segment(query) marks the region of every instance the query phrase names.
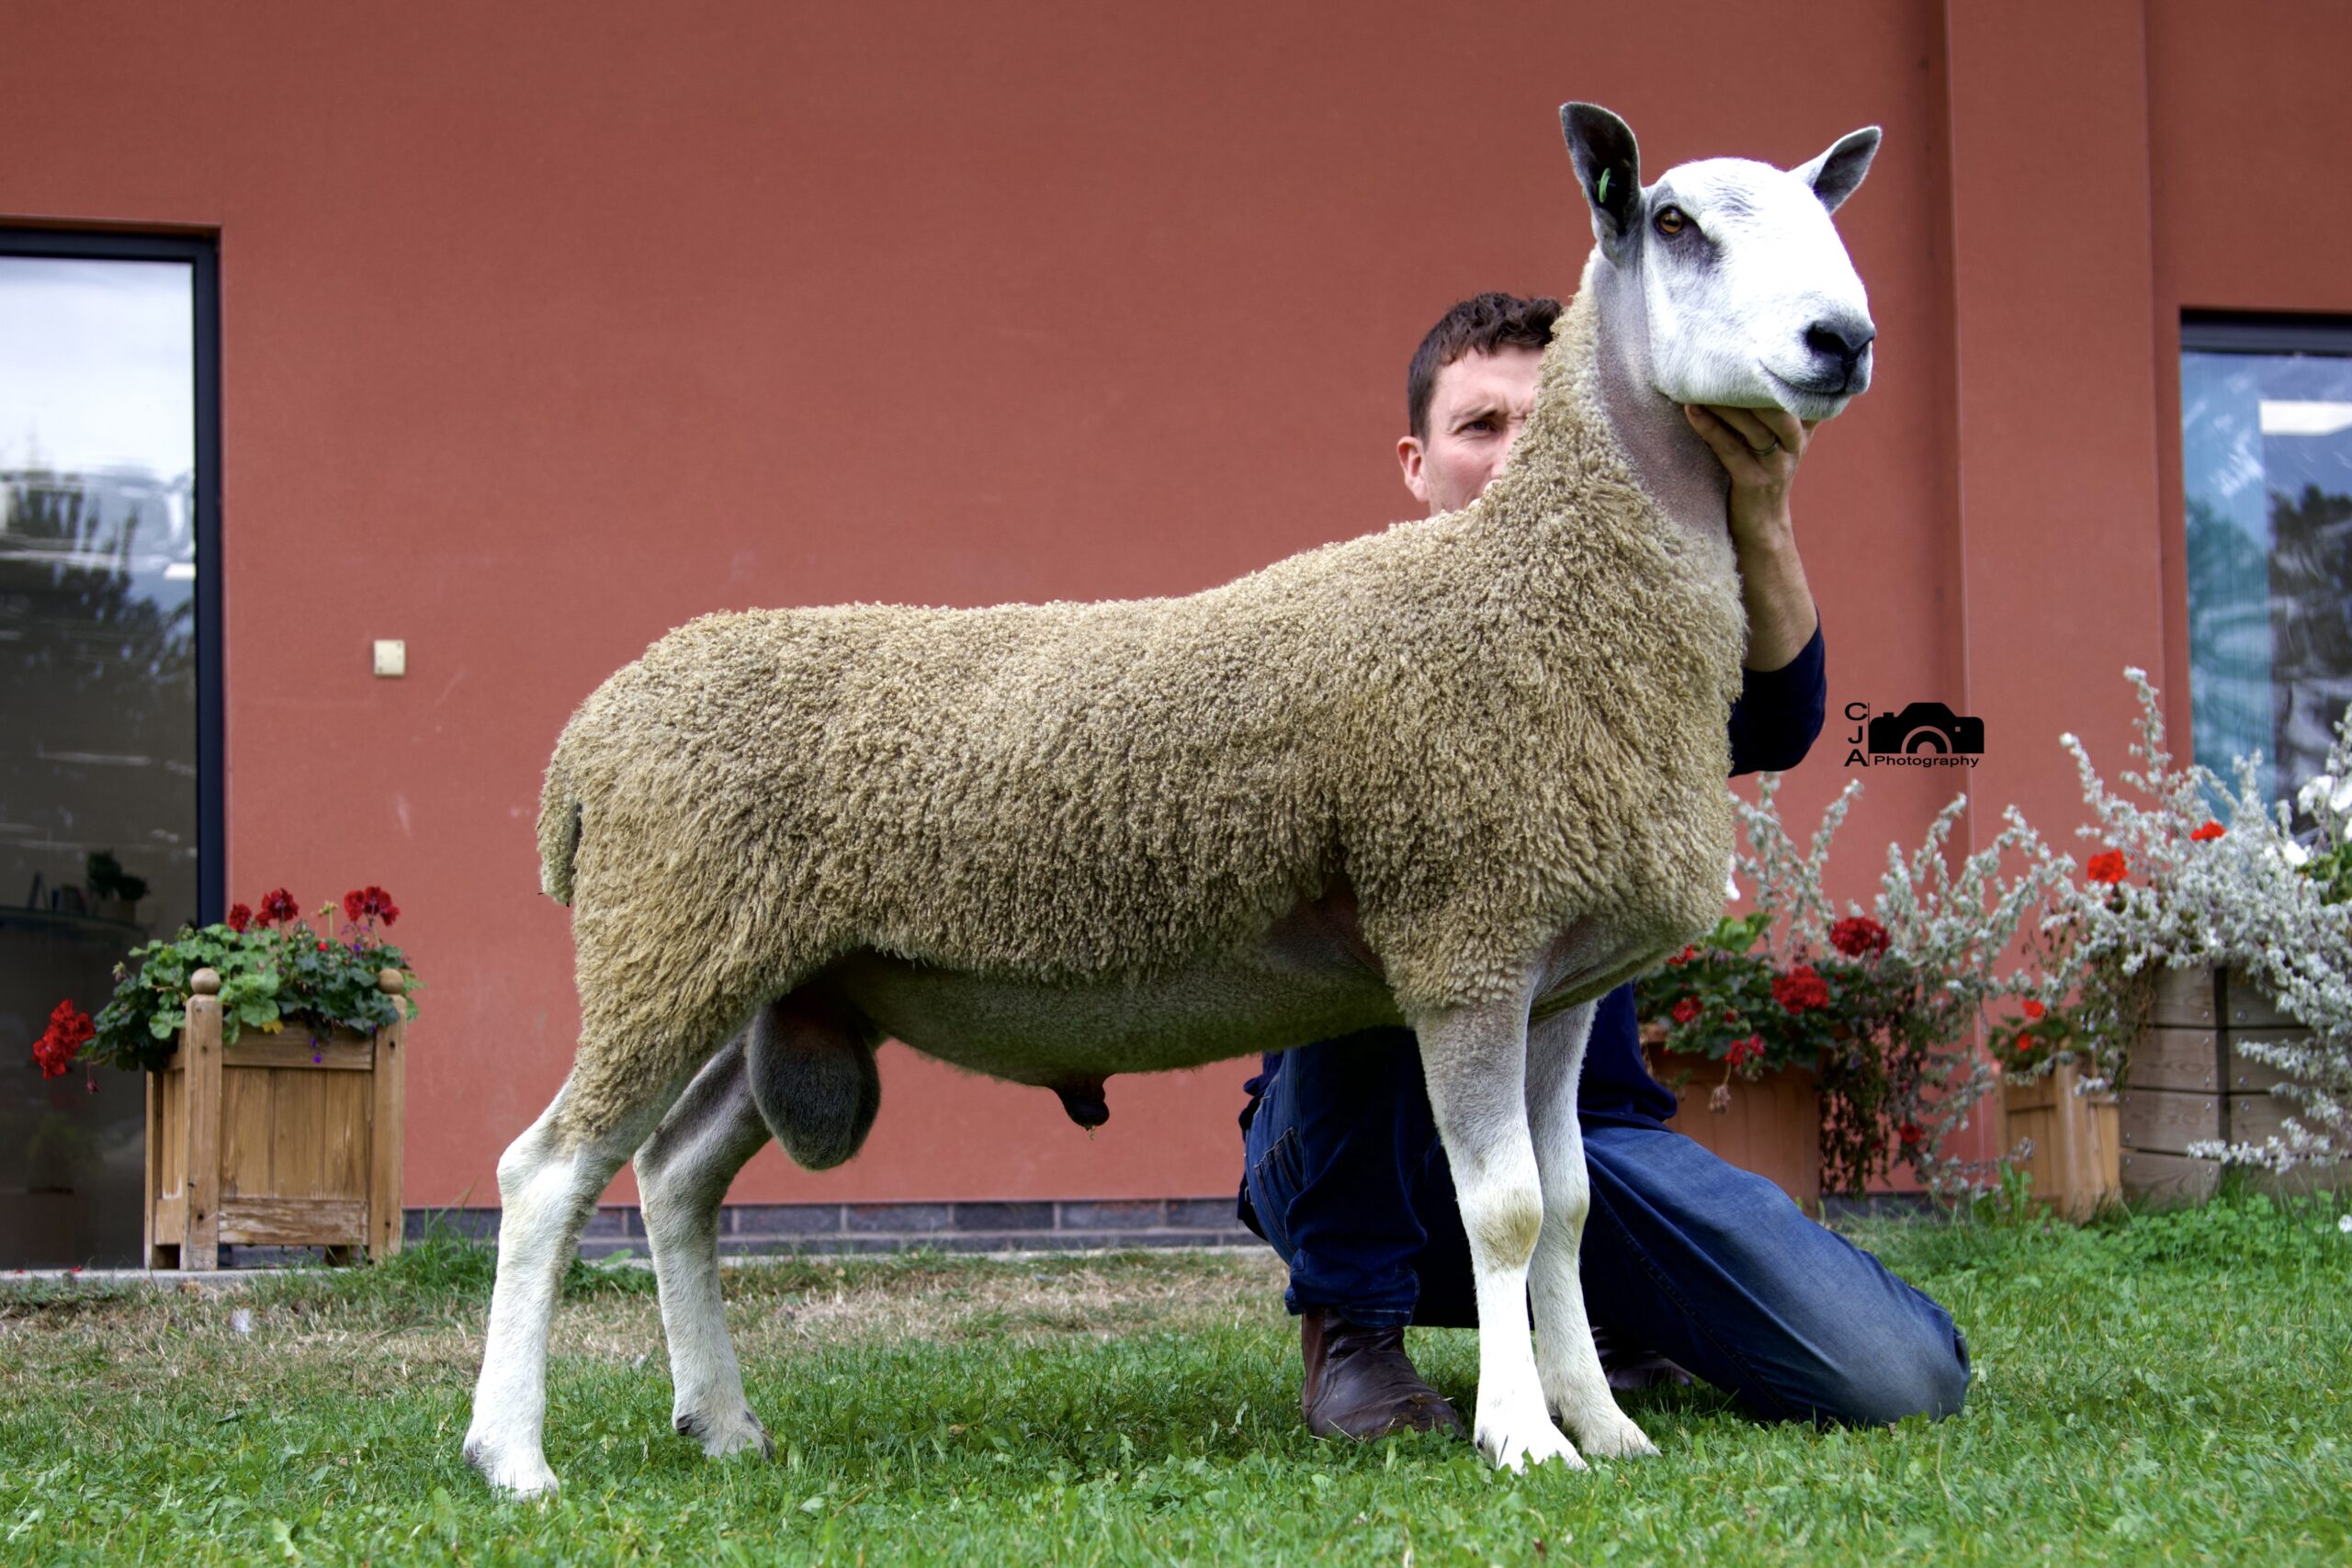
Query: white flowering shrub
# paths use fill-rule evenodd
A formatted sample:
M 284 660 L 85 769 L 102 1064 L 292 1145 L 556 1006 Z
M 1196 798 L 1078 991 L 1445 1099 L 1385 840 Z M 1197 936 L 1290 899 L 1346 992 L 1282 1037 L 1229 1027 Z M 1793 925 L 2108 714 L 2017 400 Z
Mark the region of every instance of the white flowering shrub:
M 2156 970 L 2198 965 L 2235 968 L 2268 987 L 2284 1011 L 2312 1030 L 2308 1042 L 2245 1042 L 2241 1054 L 2290 1074 L 2293 1081 L 2273 1090 L 2296 1103 L 2280 1134 L 2258 1145 L 2206 1143 L 2190 1152 L 2278 1170 L 2352 1155 L 2352 902 L 2330 901 L 2341 884 L 2352 838 L 2352 707 L 2340 718 L 2325 771 L 2301 790 L 2298 801 L 2316 822 L 2317 852 L 2296 841 L 2287 803 L 2263 801 L 2256 784 L 2260 756 L 2237 759 L 2234 791 L 2200 765 L 2173 766 L 2154 690 L 2139 669 L 2124 671 L 2139 695 L 2141 743 L 2129 749 L 2145 766 L 2120 776 L 2146 801 L 2143 805 L 2108 789 L 2076 737 L 2064 735 L 2096 823 L 2079 829 L 2107 845 L 2042 922 L 2052 979 L 2078 992 L 2066 1012 L 2072 1039 L 2096 1064 L 2095 1083 L 2128 1073 L 2129 1049 L 2143 1025 Z M 2228 823 L 2209 816 L 2209 802 L 2219 802 Z
M 2309 848 L 2296 840 L 2288 806 L 2260 798 L 2257 757 L 2237 760 L 2234 792 L 2202 766 L 2174 767 L 2154 690 L 2135 668 L 2124 671 L 2138 694 L 2141 770 L 2120 774 L 2140 799 L 2109 790 L 2075 735 L 2060 737 L 2075 761 L 2094 822 L 2077 831 L 2104 844 L 2082 867 L 2047 846 L 2012 805 L 1995 840 L 1952 867 L 1947 845 L 1968 798 L 1954 797 L 1908 857 L 1894 844 L 1870 915 L 1850 900 L 1842 920 L 1823 888 L 1830 844 L 1863 785 L 1854 780 L 1829 804 L 1809 845 L 1801 849 L 1779 819 L 1777 774 L 1759 774 L 1755 806 L 1733 796 L 1745 838 L 1736 866 L 1770 918 L 1755 956 L 1775 972 L 1823 970 L 1834 1043 L 1818 1048 L 1826 1163 L 1858 1179 L 1874 1173 L 1891 1148 L 1939 1195 L 1955 1196 L 1985 1183 L 1993 1164 L 1948 1158 L 1943 1146 L 1988 1091 L 2079 1064 L 2078 1094 L 2108 1090 L 2125 1074 L 2161 970 L 2200 965 L 2233 968 L 2261 982 L 2312 1034 L 2308 1041 L 2244 1042 L 2241 1053 L 2291 1076 L 2276 1092 L 2295 1103 L 2280 1134 L 2257 1145 L 2204 1145 L 2191 1152 L 2277 1169 L 2352 1156 L 2352 707 L 2340 718 L 2325 771 L 2301 789 L 2297 802 L 2314 824 Z

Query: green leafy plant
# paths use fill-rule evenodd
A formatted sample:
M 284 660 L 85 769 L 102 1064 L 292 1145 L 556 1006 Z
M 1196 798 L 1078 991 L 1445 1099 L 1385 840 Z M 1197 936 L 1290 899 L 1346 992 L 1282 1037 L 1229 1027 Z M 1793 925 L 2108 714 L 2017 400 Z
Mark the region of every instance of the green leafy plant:
M 135 947 L 116 968 L 117 989 L 97 1015 L 81 1054 L 94 1062 L 126 1069 L 157 1070 L 170 1058 L 186 1021 L 195 974 L 209 967 L 220 976 L 223 1045 L 232 1043 L 247 1030 L 274 1034 L 290 1026 L 320 1032 L 335 1026 L 368 1033 L 416 1013 L 417 983 L 401 950 L 379 934 L 378 921 L 389 926 L 399 913 L 381 888 L 372 887 L 346 894 L 340 925 L 331 904 L 307 920 L 284 888 L 272 890 L 257 916 L 239 903 L 225 922 L 181 929 L 175 937 Z M 379 976 L 388 968 L 402 975 L 406 995 L 394 997 L 379 988 Z
M 1668 1049 L 1725 1062 L 1724 1078 L 1709 1096 L 1713 1109 L 1727 1105 L 1734 1076 L 1754 1078 L 1771 1066 L 1807 1067 L 1818 1077 L 1824 1191 L 1856 1194 L 1901 1161 L 1932 1189 L 1955 1195 L 1985 1171 L 1943 1157 L 1942 1145 L 1999 1077 L 1976 1048 L 1980 1019 L 1989 1002 L 2035 989 L 2033 976 L 1996 974 L 2002 952 L 2052 899 L 2071 863 L 2052 855 L 2012 808 L 2004 832 L 1952 872 L 1945 847 L 1966 797 L 1948 804 L 1909 859 L 1894 845 L 1871 912 L 1851 904 L 1840 918 L 1823 889 L 1828 847 L 1861 785 L 1853 782 L 1829 806 L 1809 848 L 1801 851 L 1780 822 L 1776 774 L 1760 775 L 1755 807 L 1735 798 L 1746 842 L 1736 868 L 1756 888 L 1757 911 L 1731 919 L 1637 985 L 1636 1008 L 1650 1037 Z
M 1636 1007 L 1647 1037 L 1673 1053 L 1724 1062 L 1724 1078 L 1710 1090 L 1710 1110 L 1727 1110 L 1735 1076 L 1753 1081 L 1769 1069 L 1792 1067 L 1815 1073 L 1822 1109 L 1821 1134 L 1825 1189 L 1855 1193 L 1924 1140 L 1924 1129 L 1908 1116 L 1926 1064 L 1910 1045 L 1917 1032 L 1900 1027 L 1916 1000 L 1919 973 L 1908 960 L 1889 954 L 1890 935 L 1873 918 L 1857 915 L 1834 922 L 1826 932 L 1829 951 L 1776 953 L 1770 940 L 1777 917 L 1769 909 L 1722 920 L 1712 933 L 1636 985 Z

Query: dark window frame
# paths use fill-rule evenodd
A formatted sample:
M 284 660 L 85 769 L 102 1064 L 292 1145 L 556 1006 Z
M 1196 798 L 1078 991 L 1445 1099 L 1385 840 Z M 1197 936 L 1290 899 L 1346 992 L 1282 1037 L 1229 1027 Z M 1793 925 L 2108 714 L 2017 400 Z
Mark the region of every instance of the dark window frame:
M 2182 315 L 2180 349 L 2184 352 L 2285 354 L 2312 353 L 2334 355 L 2352 355 L 2352 320 L 2343 316 L 2185 310 Z
M 225 913 L 225 739 L 221 629 L 223 568 L 220 528 L 221 452 L 218 241 L 212 234 L 114 231 L 0 224 L 0 254 L 69 259 L 185 262 L 191 265 L 195 427 L 194 523 L 198 568 L 194 601 L 198 718 L 197 800 L 198 919 L 218 921 Z

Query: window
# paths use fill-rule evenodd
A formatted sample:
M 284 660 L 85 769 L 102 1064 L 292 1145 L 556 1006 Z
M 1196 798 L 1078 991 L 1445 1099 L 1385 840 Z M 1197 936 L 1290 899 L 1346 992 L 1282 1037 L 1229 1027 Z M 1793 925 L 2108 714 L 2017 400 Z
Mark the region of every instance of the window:
M 2352 323 L 2290 319 L 2190 317 L 2183 324 L 2182 413 L 2194 756 L 2233 783 L 2233 757 L 2262 751 L 2265 798 L 2280 799 L 2319 771 L 2352 691 Z
M 209 240 L 0 230 L 0 1041 L 21 1047 L 38 1036 L 60 998 L 96 1013 L 112 989 L 111 969 L 130 946 L 220 911 L 216 324 L 214 253 Z M 28 1069 L 0 1076 L 0 1266 L 137 1262 L 141 1246 L 144 1083 L 113 1072 L 47 1080 Z

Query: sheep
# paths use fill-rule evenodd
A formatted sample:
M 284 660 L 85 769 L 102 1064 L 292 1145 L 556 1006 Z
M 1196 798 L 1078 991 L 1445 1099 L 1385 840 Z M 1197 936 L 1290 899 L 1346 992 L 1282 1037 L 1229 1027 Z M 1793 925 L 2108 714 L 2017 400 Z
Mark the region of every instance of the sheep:
M 1481 1337 L 1475 1440 L 1500 1466 L 1655 1451 L 1612 1401 L 1592 1348 L 1577 1272 L 1587 1192 L 1574 1090 L 1595 998 L 1671 953 L 1719 917 L 1732 840 L 1726 728 L 1747 636 L 1720 468 L 1679 416 L 1681 403 L 1732 403 L 1827 419 L 1867 386 L 1874 328 L 1829 214 L 1863 179 L 1879 132 L 1855 131 L 1793 172 L 1736 159 L 1682 164 L 1644 187 L 1632 130 L 1604 108 L 1569 103 L 1560 118 L 1599 243 L 1543 361 L 1537 404 L 1503 473 L 1466 509 L 1320 547 L 1190 597 L 953 610 L 868 604 L 706 615 L 669 634 L 590 695 L 566 725 L 547 772 L 538 833 L 545 891 L 571 907 L 582 1021 L 575 1063 L 557 1097 L 498 1162 L 503 1219 L 484 1358 L 463 1452 L 496 1489 L 536 1496 L 558 1484 L 542 1454 L 545 1347 L 556 1287 L 598 1193 L 634 1150 L 674 1371 L 674 1426 L 716 1455 L 772 1447 L 748 1404 L 720 1306 L 714 1230 L 728 1180 L 771 1134 L 811 1168 L 853 1156 L 876 1112 L 874 1048 L 886 1036 L 973 1071 L 1053 1089 L 1091 1112 L 1107 1075 L 1191 1066 L 1402 1021 L 1416 1029 L 1474 1256 Z

